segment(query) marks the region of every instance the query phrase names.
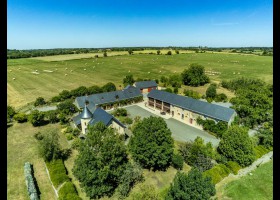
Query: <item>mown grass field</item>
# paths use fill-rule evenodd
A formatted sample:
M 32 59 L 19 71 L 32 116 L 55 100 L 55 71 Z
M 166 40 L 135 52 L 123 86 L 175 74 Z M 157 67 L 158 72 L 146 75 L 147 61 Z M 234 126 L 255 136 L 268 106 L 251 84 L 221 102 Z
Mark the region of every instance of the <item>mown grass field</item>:
M 139 78 L 160 79 L 161 75 L 179 74 L 192 63 L 198 63 L 203 65 L 206 70 L 211 70 L 222 74 L 210 76 L 211 80 L 218 82 L 243 76 L 253 78 L 259 78 L 267 82 L 272 83 L 272 68 L 273 62 L 272 57 L 268 56 L 244 55 L 220 53 L 186 53 L 174 54 L 170 56 L 162 55 L 138 54 L 132 55 L 123 55 L 95 58 L 84 58 L 68 60 L 71 56 L 77 55 L 65 55 L 59 56 L 59 61 L 52 61 L 52 57 L 19 59 L 8 60 L 7 73 L 8 104 L 18 108 L 30 102 L 34 101 L 37 97 L 41 96 L 48 99 L 65 89 L 70 90 L 80 86 L 103 85 L 108 82 L 116 83 L 117 89 L 120 89 L 119 85 L 122 85 L 122 81 L 125 75 L 133 74 L 135 78 Z M 49 70 L 54 72 L 47 72 L 43 70 Z M 33 74 L 37 70 L 38 74 Z M 192 89 L 197 90 L 197 88 Z
M 259 200 L 272 200 L 273 198 L 273 163 L 274 162 L 270 161 L 269 162 L 262 165 L 258 168 L 256 170 L 252 171 L 252 175 L 247 175 L 237 180 L 235 180 L 231 182 L 226 185 L 222 192 L 223 194 L 221 198 L 220 199 L 224 200 L 228 199 L 237 200 L 246 200 L 250 199 Z

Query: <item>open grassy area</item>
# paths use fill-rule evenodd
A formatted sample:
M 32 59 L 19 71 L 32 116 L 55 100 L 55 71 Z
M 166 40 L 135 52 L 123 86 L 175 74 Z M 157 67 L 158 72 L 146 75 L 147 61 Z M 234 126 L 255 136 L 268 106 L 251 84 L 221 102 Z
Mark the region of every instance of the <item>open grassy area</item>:
M 220 199 L 245 200 L 249 199 L 260 200 L 268 200 L 273 199 L 273 163 L 274 162 L 270 161 L 269 162 L 262 165 L 251 173 L 254 175 L 249 175 L 249 174 L 237 180 L 235 180 L 227 184 L 224 189 L 222 198 Z
M 41 200 L 45 200 L 54 199 L 55 195 L 50 182 L 48 178 L 43 159 L 39 156 L 37 147 L 38 143 L 36 139 L 34 138 L 34 134 L 39 131 L 43 132 L 47 131 L 51 129 L 57 129 L 59 125 L 49 125 L 42 127 L 38 128 L 34 128 L 30 123 L 26 123 L 22 124 L 14 123 L 14 125 L 8 128 L 7 133 L 7 192 L 7 199 L 16 200 L 28 200 L 29 198 L 26 187 L 23 167 L 25 162 L 29 162 L 33 165 L 34 171 L 34 175 L 39 187 L 41 194 Z
M 133 74 L 135 78 L 140 78 L 159 79 L 162 74 L 167 76 L 171 74 L 180 73 L 192 63 L 198 63 L 203 65 L 206 70 L 211 70 L 222 74 L 210 76 L 211 81 L 217 81 L 226 80 L 243 76 L 251 78 L 260 78 L 267 82 L 272 83 L 272 70 L 273 58 L 269 56 L 243 55 L 236 54 L 214 53 L 185 53 L 183 54 L 175 54 L 170 56 L 164 55 L 154 55 L 142 54 L 111 56 L 104 58 L 85 58 L 69 60 L 53 61 L 45 61 L 40 58 L 16 59 L 8 60 L 7 75 L 8 104 L 18 108 L 29 102 L 35 101 L 37 97 L 41 96 L 48 99 L 65 89 L 70 90 L 82 85 L 89 86 L 94 84 L 103 85 L 109 81 L 115 83 L 118 89 L 120 89 L 119 85 L 122 85 L 122 81 L 125 75 Z M 33 74 L 36 70 L 40 74 Z M 54 72 L 47 72 L 43 70 L 49 70 Z M 64 56 L 72 56 L 70 55 L 61 55 Z M 191 88 L 195 90 L 199 88 Z

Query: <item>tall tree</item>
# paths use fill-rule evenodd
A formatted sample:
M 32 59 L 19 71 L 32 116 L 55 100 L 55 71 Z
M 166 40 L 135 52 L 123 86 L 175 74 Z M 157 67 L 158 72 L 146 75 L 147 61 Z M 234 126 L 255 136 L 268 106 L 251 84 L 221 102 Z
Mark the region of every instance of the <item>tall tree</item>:
M 116 91 L 116 87 L 114 83 L 110 82 L 109 82 L 102 87 L 103 92 L 107 92 Z
M 212 84 L 207 88 L 206 93 L 206 97 L 214 99 L 212 98 L 216 98 L 215 97 L 217 93 L 216 90 L 216 86 Z
M 129 75 L 125 76 L 125 78 L 123 80 L 124 87 L 125 86 L 129 85 L 133 85 L 133 84 L 135 81 L 133 77 L 133 75 Z
M 45 134 L 44 135 L 42 139 L 43 140 L 39 140 L 39 153 L 44 160 L 49 162 L 51 160 L 60 158 L 61 154 L 61 148 L 59 142 L 59 136 L 55 130 L 51 130 L 51 131 Z
M 28 116 L 28 120 L 30 121 L 32 125 L 36 127 L 37 126 L 39 126 L 43 124 L 44 122 L 44 117 L 45 117 L 44 113 L 37 110 L 33 110 L 35 111 L 32 111 L 30 115 Z
M 157 55 L 158 55 L 162 52 L 160 50 L 157 50 Z
M 182 75 L 182 79 L 184 84 L 187 85 L 194 86 L 198 86 L 203 85 L 209 82 L 210 81 L 209 77 L 205 75 L 204 71 L 204 67 L 202 65 L 194 63 L 192 63 L 189 68 L 184 70 L 181 75 Z
M 151 117 L 142 119 L 144 120 L 140 122 L 136 125 L 133 131 L 133 135 L 130 140 L 129 144 L 129 148 L 131 152 L 133 159 L 139 163 L 145 168 L 156 170 L 163 170 L 167 168 L 171 164 L 173 152 L 174 142 L 173 138 L 171 136 L 171 132 L 166 123 L 163 119 L 159 117 L 155 117 L 151 116 Z
M 217 149 L 219 153 L 226 157 L 229 160 L 235 161 L 236 162 L 243 167 L 250 165 L 254 160 L 255 159 L 255 155 L 253 149 L 253 145 L 249 137 L 247 128 L 236 126 L 238 125 L 233 125 L 223 134 L 221 140 Z
M 198 169 L 194 168 L 187 174 L 183 173 L 179 171 L 178 171 L 176 175 L 165 199 L 168 200 L 190 200 L 194 199 L 199 200 L 206 200 L 210 199 L 210 197 L 215 195 L 216 193 L 215 185 L 211 182 L 211 178 L 207 177 L 204 178 L 202 174 Z
M 79 154 L 74 164 L 73 173 L 80 183 L 82 187 L 90 198 L 99 198 L 105 195 L 111 196 L 117 187 L 124 172 L 128 161 L 126 150 L 124 143 L 117 134 L 115 134 L 114 130 L 106 127 L 103 123 L 99 122 L 94 126 L 89 128 L 85 142 L 81 145 L 79 150 Z

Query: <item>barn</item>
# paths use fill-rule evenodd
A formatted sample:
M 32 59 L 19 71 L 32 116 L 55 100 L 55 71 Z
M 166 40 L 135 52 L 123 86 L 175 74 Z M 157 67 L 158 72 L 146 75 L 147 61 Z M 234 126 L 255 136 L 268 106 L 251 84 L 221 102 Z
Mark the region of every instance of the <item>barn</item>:
M 151 90 L 156 89 L 157 89 L 157 83 L 153 80 L 149 81 L 145 81 L 135 82 L 134 85 L 136 88 L 140 89 L 141 93 L 149 93 Z
M 227 122 L 229 126 L 234 119 L 237 114 L 233 109 L 213 104 L 188 97 L 182 96 L 167 92 L 159 90 L 153 90 L 147 95 L 148 99 L 147 105 L 155 110 L 160 110 L 158 111 L 164 112 L 170 115 L 174 118 L 185 123 L 200 129 L 203 128 L 197 122 L 197 118 L 199 117 L 203 119 L 209 119 L 214 120 L 217 124 L 217 122 L 222 121 Z

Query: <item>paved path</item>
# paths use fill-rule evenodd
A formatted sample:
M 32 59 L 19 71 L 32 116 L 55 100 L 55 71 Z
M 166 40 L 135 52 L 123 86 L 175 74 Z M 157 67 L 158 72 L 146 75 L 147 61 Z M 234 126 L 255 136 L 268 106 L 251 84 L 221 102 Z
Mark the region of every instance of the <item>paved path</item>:
M 38 108 L 35 107 L 31 109 L 31 111 L 29 110 L 25 113 L 28 114 L 33 110 L 37 110 L 43 112 L 52 110 L 56 110 L 57 108 L 57 106 L 44 106 L 42 107 L 36 107 Z
M 171 130 L 173 138 L 178 141 L 182 141 L 184 142 L 188 141 L 192 141 L 198 136 L 204 139 L 205 142 L 210 142 L 214 145 L 212 146 L 217 146 L 219 142 L 219 139 L 209 134 L 205 131 L 195 128 L 177 120 L 169 116 L 171 115 L 161 115 L 159 111 L 154 111 L 151 109 L 144 106 L 146 105 L 139 103 L 141 104 L 125 106 L 126 107 L 124 107 L 132 117 L 139 116 L 143 118 L 151 116 L 159 116 L 163 118 L 166 122 L 168 127 Z

